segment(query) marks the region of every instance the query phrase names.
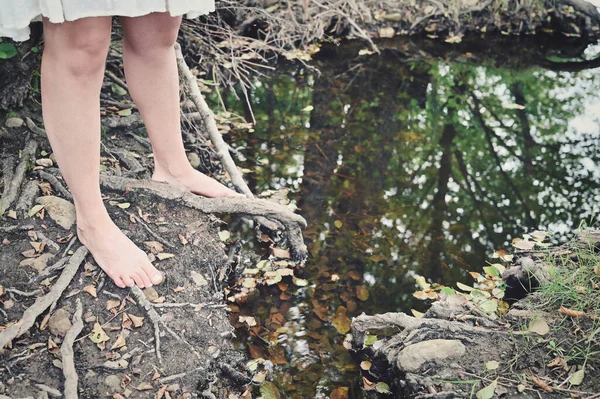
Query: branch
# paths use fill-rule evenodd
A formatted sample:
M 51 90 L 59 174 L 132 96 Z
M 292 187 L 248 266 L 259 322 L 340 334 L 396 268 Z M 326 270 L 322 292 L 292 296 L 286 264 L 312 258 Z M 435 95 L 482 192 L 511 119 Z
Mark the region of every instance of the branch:
M 78 399 L 78 393 L 77 389 L 78 381 L 78 375 L 75 368 L 74 361 L 74 356 L 73 345 L 76 338 L 81 332 L 83 328 L 82 315 L 82 307 L 80 299 L 76 299 L 76 310 L 73 319 L 73 323 L 71 327 L 68 331 L 61 346 L 60 352 L 62 357 L 62 364 L 63 374 L 65 378 L 64 389 L 64 395 L 66 399 Z
M 198 196 L 180 187 L 151 180 L 137 180 L 121 177 L 101 175 L 100 181 L 102 186 L 117 191 L 131 191 L 136 190 L 143 191 L 160 198 L 167 200 L 177 200 L 187 207 L 198 210 L 204 213 L 223 213 L 265 217 L 279 222 L 287 229 L 294 258 L 298 260 L 304 260 L 307 255 L 307 250 L 304 244 L 301 229 L 307 226 L 303 217 L 278 204 L 263 199 L 239 197 L 213 198 L 206 198 Z
M 32 139 L 27 141 L 22 152 L 21 161 L 16 167 L 13 178 L 8 186 L 8 190 L 0 201 L 0 215 L 4 213 L 4 211 L 8 209 L 17 198 L 19 194 L 20 188 L 25 177 L 25 174 L 28 168 L 35 160 L 35 154 L 37 150 L 38 144 L 35 140 Z
M 58 280 L 53 286 L 49 293 L 37 299 L 34 304 L 25 311 L 20 321 L 10 326 L 0 333 L 0 349 L 4 348 L 14 339 L 19 337 L 29 330 L 34 324 L 38 316 L 59 299 L 63 292 L 70 283 L 88 252 L 84 246 L 80 246 L 71 257 Z

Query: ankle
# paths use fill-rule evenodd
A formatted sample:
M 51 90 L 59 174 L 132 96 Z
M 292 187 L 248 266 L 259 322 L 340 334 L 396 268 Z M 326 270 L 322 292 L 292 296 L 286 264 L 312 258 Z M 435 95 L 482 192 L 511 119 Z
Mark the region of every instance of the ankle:
M 170 164 L 158 162 L 155 159 L 155 164 L 153 176 L 155 178 L 160 177 L 164 177 L 177 178 L 185 176 L 194 171 L 193 167 L 189 163 L 186 158 L 185 162 L 180 162 L 176 164 L 170 163 Z
M 78 234 L 92 231 L 100 229 L 104 229 L 108 226 L 112 225 L 113 223 L 105 207 L 102 204 L 102 206 L 90 208 L 80 208 L 76 207 L 77 221 L 77 228 Z

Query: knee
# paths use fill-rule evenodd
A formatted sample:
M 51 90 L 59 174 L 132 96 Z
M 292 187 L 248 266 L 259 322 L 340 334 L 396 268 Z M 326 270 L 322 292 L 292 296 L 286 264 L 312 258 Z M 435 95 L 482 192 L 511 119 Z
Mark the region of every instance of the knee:
M 170 22 L 158 25 L 150 32 L 144 32 L 145 34 L 138 32 L 133 32 L 133 34 L 126 34 L 123 40 L 124 48 L 125 51 L 140 56 L 145 56 L 151 58 L 161 52 L 171 51 L 177 39 L 179 24 L 175 21 L 168 21 Z
M 61 63 L 61 65 L 75 75 L 80 76 L 89 76 L 103 73 L 109 46 L 110 46 L 110 34 L 103 30 L 88 29 L 86 30 L 80 30 L 75 34 L 61 34 L 57 37 L 46 39 L 45 57 L 47 52 Z

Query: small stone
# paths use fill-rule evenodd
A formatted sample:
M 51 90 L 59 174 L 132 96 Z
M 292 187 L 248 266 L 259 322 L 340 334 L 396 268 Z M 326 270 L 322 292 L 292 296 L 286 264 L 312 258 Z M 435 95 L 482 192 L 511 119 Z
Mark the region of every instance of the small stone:
M 32 267 L 41 273 L 47 266 L 48 261 L 54 258 L 56 255 L 49 253 L 45 253 L 35 258 L 27 258 L 20 262 L 19 266 L 27 266 Z
M 45 196 L 37 198 L 36 203 L 44 205 L 49 216 L 60 226 L 67 230 L 68 230 L 72 227 L 76 220 L 76 214 L 74 205 L 70 202 L 61 198 L 54 196 Z
M 111 388 L 116 389 L 120 389 L 121 379 L 119 376 L 115 375 L 110 375 L 105 378 L 104 383 Z
M 9 128 L 14 128 L 18 127 L 23 126 L 24 122 L 24 120 L 20 118 L 16 117 L 10 117 L 12 118 L 8 118 L 5 123 L 5 126 Z
M 416 372 L 427 362 L 445 361 L 451 358 L 457 358 L 466 354 L 466 347 L 460 341 L 454 340 L 435 339 L 424 341 L 413 344 L 406 347 L 399 353 L 396 360 L 398 367 L 402 370 L 410 372 Z
M 196 169 L 201 165 L 201 161 L 199 155 L 193 152 L 189 152 L 187 155 L 189 161 L 191 166 L 195 169 Z
M 53 166 L 53 162 L 51 159 L 47 158 L 41 158 L 36 160 L 36 165 L 46 167 L 51 167 Z
M 203 275 L 195 271 L 191 271 L 191 278 L 195 285 L 200 286 L 200 287 L 203 286 L 208 285 L 208 281 L 205 279 Z
M 70 314 L 65 308 L 61 308 L 56 310 L 50 318 L 48 324 L 49 329 L 52 334 L 60 336 L 65 336 L 68 331 L 71 327 Z

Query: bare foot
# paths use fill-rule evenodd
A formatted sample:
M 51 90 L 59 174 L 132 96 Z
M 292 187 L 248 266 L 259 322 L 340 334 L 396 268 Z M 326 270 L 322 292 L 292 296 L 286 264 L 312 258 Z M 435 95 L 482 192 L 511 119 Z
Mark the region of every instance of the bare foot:
M 176 174 L 173 174 L 159 170 L 154 171 L 152 178 L 154 180 L 182 186 L 193 193 L 199 195 L 212 198 L 222 197 L 241 196 L 243 195 L 228 188 L 214 179 L 209 177 L 191 167 L 184 172 Z
M 162 275 L 149 261 L 146 254 L 133 243 L 112 221 L 107 214 L 93 220 L 87 220 L 78 217 L 77 233 L 80 240 L 90 251 L 97 263 L 120 288 L 130 287 L 135 284 L 141 288 L 149 287 L 162 281 Z

